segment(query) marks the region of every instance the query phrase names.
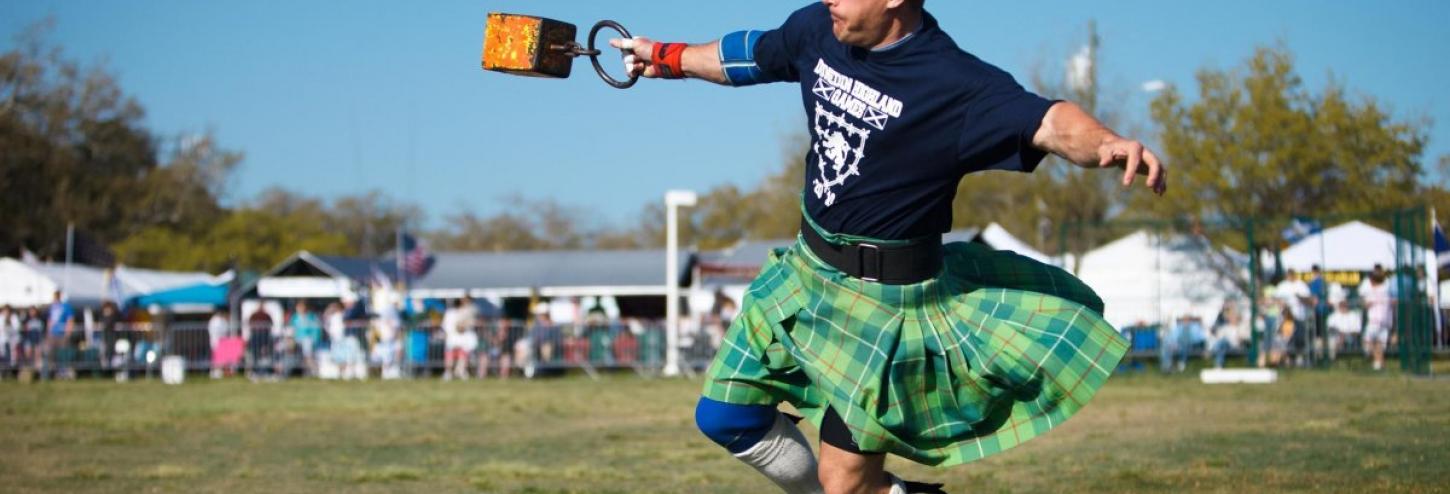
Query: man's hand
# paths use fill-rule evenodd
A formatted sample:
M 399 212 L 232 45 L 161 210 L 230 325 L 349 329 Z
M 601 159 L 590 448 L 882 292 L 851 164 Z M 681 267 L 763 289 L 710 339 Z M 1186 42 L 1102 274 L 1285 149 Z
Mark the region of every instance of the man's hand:
M 1160 196 L 1167 192 L 1166 171 L 1157 156 L 1138 141 L 1111 136 L 1098 147 L 1099 167 L 1119 167 L 1125 169 L 1122 183 L 1124 187 L 1131 186 L 1135 175 L 1142 174 L 1147 176 L 1146 185 Z
M 686 77 L 697 78 L 720 84 L 727 83 L 718 55 L 718 41 L 705 44 L 687 46 L 681 56 L 681 68 Z M 645 78 L 663 78 L 662 72 L 650 61 L 658 43 L 648 38 L 639 36 L 628 39 L 610 38 L 610 46 L 627 51 L 624 61 L 627 76 L 639 75 Z
M 645 37 L 636 37 L 629 39 L 610 39 L 609 43 L 613 47 L 630 53 L 623 58 L 627 76 L 639 75 L 646 78 L 660 78 L 659 70 L 650 63 L 652 53 L 654 49 L 655 42 Z
M 1147 175 L 1146 185 L 1155 193 L 1161 196 L 1167 191 L 1166 169 L 1157 156 L 1138 141 L 1120 137 L 1075 104 L 1068 102 L 1058 102 L 1049 109 L 1032 141 L 1039 149 L 1056 154 L 1077 165 L 1089 168 L 1096 167 L 1100 168 L 1117 167 L 1125 169 L 1122 181 L 1123 187 L 1132 186 L 1135 174 Z

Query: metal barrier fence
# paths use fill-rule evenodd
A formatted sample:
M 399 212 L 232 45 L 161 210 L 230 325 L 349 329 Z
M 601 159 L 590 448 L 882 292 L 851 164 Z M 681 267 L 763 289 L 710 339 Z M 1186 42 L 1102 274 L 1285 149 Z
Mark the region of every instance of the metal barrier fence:
M 162 324 L 120 324 L 112 331 L 79 332 L 68 341 L 24 338 L 18 344 L 0 349 L 0 377 L 34 371 L 40 378 L 116 375 L 118 379 L 158 374 L 163 357 L 179 356 L 188 371 L 209 373 L 215 376 L 244 375 L 260 378 L 312 376 L 324 378 L 407 377 L 471 378 L 510 375 L 529 377 L 580 370 L 592 375 L 602 371 L 629 370 L 648 375 L 661 372 L 665 361 L 665 329 L 660 321 L 612 321 L 594 324 L 534 325 L 523 321 L 477 320 L 452 333 L 431 322 L 400 327 L 376 319 L 348 321 L 341 330 L 262 325 L 234 326 L 213 336 L 206 322 Z M 714 356 L 720 335 L 690 328 L 681 337 L 681 363 L 686 373 L 704 370 Z
M 625 370 L 649 376 L 662 372 L 665 362 L 665 331 L 661 322 L 619 321 L 597 324 L 529 325 L 522 321 L 480 320 L 452 334 L 432 322 L 393 329 L 378 320 L 349 321 L 340 332 L 318 328 L 254 325 L 230 329 L 214 341 L 206 323 L 121 324 L 113 331 L 80 332 L 72 341 L 52 341 L 29 334 L 0 347 L 0 378 L 26 373 L 42 378 L 114 376 L 118 379 L 159 376 L 163 357 L 180 356 L 187 371 L 270 379 L 316 377 L 327 379 L 386 378 L 494 378 L 504 375 L 530 377 L 580 371 L 592 376 L 602 372 Z M 1252 335 L 1224 338 L 1227 328 L 1204 327 L 1193 329 L 1153 324 L 1121 328 L 1131 345 L 1125 369 L 1180 370 L 1188 361 L 1202 361 L 1204 365 L 1254 366 L 1253 356 L 1268 354 L 1278 343 L 1275 332 L 1258 330 Z M 680 340 L 681 371 L 687 374 L 704 371 L 714 357 L 724 330 L 722 325 L 701 324 L 684 327 Z M 1313 341 L 1333 361 L 1349 358 L 1354 366 L 1368 366 L 1365 346 L 1359 338 L 1335 339 Z M 1392 344 L 1385 349 L 1390 358 L 1400 358 L 1402 345 Z
M 1098 292 L 1106 304 L 1104 317 L 1134 337 L 1134 355 L 1142 359 L 1161 358 L 1164 370 L 1183 367 L 1187 356 L 1206 351 L 1211 356 L 1239 357 L 1236 366 L 1328 367 L 1365 351 L 1398 360 L 1400 369 L 1413 374 L 1429 375 L 1431 356 L 1447 353 L 1450 336 L 1438 295 L 1440 269 L 1434 260 L 1428 210 L 1416 209 L 1288 218 L 1220 217 L 1210 220 L 1077 222 L 1060 225 L 1058 240 L 1048 254 Z
M 22 373 L 35 373 L 43 377 L 59 375 L 77 375 L 111 373 L 120 373 L 122 378 L 135 374 L 148 375 L 157 372 L 164 352 L 161 334 L 148 323 L 129 325 L 122 325 L 109 332 L 78 330 L 69 337 L 51 337 L 43 331 L 25 331 L 5 345 L 0 345 L 0 377 Z
M 1311 347 L 1309 342 L 1284 341 L 1274 332 L 1259 332 L 1255 335 L 1258 339 L 1257 346 L 1249 337 L 1232 338 L 1206 330 L 1195 334 L 1184 332 L 1179 328 L 1156 325 L 1132 325 L 1120 331 L 1130 341 L 1130 348 L 1122 365 L 1123 370 L 1141 370 L 1154 369 L 1164 372 L 1176 372 L 1184 370 L 1189 363 L 1200 363 L 1204 367 L 1250 367 L 1262 365 L 1255 357 L 1265 357 L 1277 348 L 1302 345 L 1306 353 Z M 1351 368 L 1369 369 L 1371 365 L 1371 352 L 1361 335 L 1331 333 L 1314 339 L 1312 349 L 1323 357 L 1315 364 L 1322 367 L 1339 365 Z M 1385 347 L 1385 355 L 1392 360 L 1401 358 L 1399 344 L 1392 344 Z M 1399 336 L 1392 335 L 1396 343 Z M 1293 365 L 1286 361 L 1285 366 Z

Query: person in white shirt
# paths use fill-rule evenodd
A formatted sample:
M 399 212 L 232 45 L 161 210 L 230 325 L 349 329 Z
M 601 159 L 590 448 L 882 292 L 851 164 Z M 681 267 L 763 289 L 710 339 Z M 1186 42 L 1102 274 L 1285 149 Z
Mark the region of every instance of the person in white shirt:
M 1336 357 L 1338 352 L 1344 349 L 1345 343 L 1357 340 L 1362 330 L 1362 315 L 1359 311 L 1351 310 L 1347 301 L 1339 300 L 1336 305 L 1336 310 L 1329 317 L 1326 324 L 1331 331 L 1332 344 L 1329 349 L 1331 361 Z
M 216 310 L 209 320 L 207 326 L 210 347 L 212 355 L 216 355 L 220 350 L 220 343 L 222 339 L 228 336 L 230 328 L 227 314 L 222 310 Z M 223 375 L 224 370 L 220 367 L 213 367 L 210 374 L 212 379 L 220 379 Z
M 1307 309 L 1314 306 L 1313 295 L 1307 283 L 1303 281 L 1295 270 L 1289 268 L 1285 277 L 1275 288 L 1275 295 L 1292 316 L 1296 330 L 1293 335 L 1293 341 L 1285 341 L 1286 350 L 1302 364 L 1304 355 L 1308 348 L 1308 332 L 1305 327 L 1312 319 Z
M 1243 315 L 1236 302 L 1231 300 L 1226 300 L 1214 324 L 1210 329 L 1206 346 L 1206 350 L 1213 360 L 1215 368 L 1222 368 L 1228 351 L 1242 349 L 1243 342 L 1251 337 L 1248 318 Z
M 331 349 L 335 357 L 339 350 L 346 336 L 346 323 L 344 314 L 340 306 L 336 303 L 331 303 L 324 310 L 324 328 L 328 335 Z
M 454 301 L 453 306 L 445 311 L 442 323 L 442 327 L 445 333 L 445 366 L 443 380 L 460 379 L 469 379 L 468 367 L 471 354 L 476 350 L 478 342 L 477 335 L 474 331 L 476 312 L 470 299 L 465 298 Z
M 374 310 L 377 316 L 372 322 L 372 328 L 376 341 L 372 349 L 371 360 L 381 368 L 381 374 L 384 379 L 396 379 L 402 377 L 401 358 L 402 345 L 399 339 L 399 332 L 401 324 L 401 318 L 391 292 L 385 288 L 374 287 Z
M 329 349 L 332 360 L 339 365 L 339 377 L 346 379 L 364 379 L 366 375 L 366 365 L 365 360 L 361 354 L 361 343 L 356 336 L 349 335 L 347 329 L 347 310 L 337 303 L 331 303 L 324 312 L 325 328 L 331 341 Z
M 2 306 L 0 310 L 0 354 L 3 354 L 4 365 L 9 368 L 14 368 L 18 361 L 18 356 L 21 340 L 21 320 L 17 311 L 8 306 Z
M 1282 304 L 1290 310 L 1296 320 L 1301 321 L 1305 318 L 1307 304 L 1312 294 L 1307 283 L 1303 281 L 1295 270 L 1289 268 L 1285 277 L 1275 288 L 1275 296 L 1279 298 Z
M 1383 266 L 1376 264 L 1368 279 L 1360 286 L 1359 293 L 1363 301 L 1367 317 L 1364 329 L 1364 346 L 1373 359 L 1373 369 L 1383 370 L 1385 348 L 1388 344 L 1393 323 L 1393 309 L 1395 301 L 1395 295 Z

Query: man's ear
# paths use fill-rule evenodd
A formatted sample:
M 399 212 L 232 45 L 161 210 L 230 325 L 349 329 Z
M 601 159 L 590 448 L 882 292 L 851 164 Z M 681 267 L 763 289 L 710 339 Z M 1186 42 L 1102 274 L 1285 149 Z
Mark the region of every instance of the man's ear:
M 887 9 L 895 9 L 899 8 L 907 3 L 907 0 L 888 0 L 886 5 Z

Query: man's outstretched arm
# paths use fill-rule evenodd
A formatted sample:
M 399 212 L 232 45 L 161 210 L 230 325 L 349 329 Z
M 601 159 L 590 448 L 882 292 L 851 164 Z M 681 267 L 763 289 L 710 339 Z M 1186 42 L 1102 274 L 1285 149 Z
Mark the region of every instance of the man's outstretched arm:
M 1156 155 L 1139 141 L 1121 137 L 1072 102 L 1058 102 L 1049 109 L 1033 139 L 1032 143 L 1035 147 L 1057 155 L 1077 165 L 1089 168 L 1124 168 L 1123 185 L 1128 187 L 1133 182 L 1135 174 L 1147 175 L 1146 185 L 1161 196 L 1166 190 L 1166 169 Z
M 647 78 L 681 78 L 670 72 L 669 63 L 674 53 L 657 53 L 661 46 L 677 45 L 681 44 L 658 43 L 643 37 L 637 37 L 630 39 L 610 39 L 610 46 L 633 52 L 624 61 L 630 75 L 637 74 Z M 719 41 L 695 45 L 682 45 L 678 61 L 683 77 L 697 78 L 724 85 L 732 83 L 726 75 L 722 61 Z

